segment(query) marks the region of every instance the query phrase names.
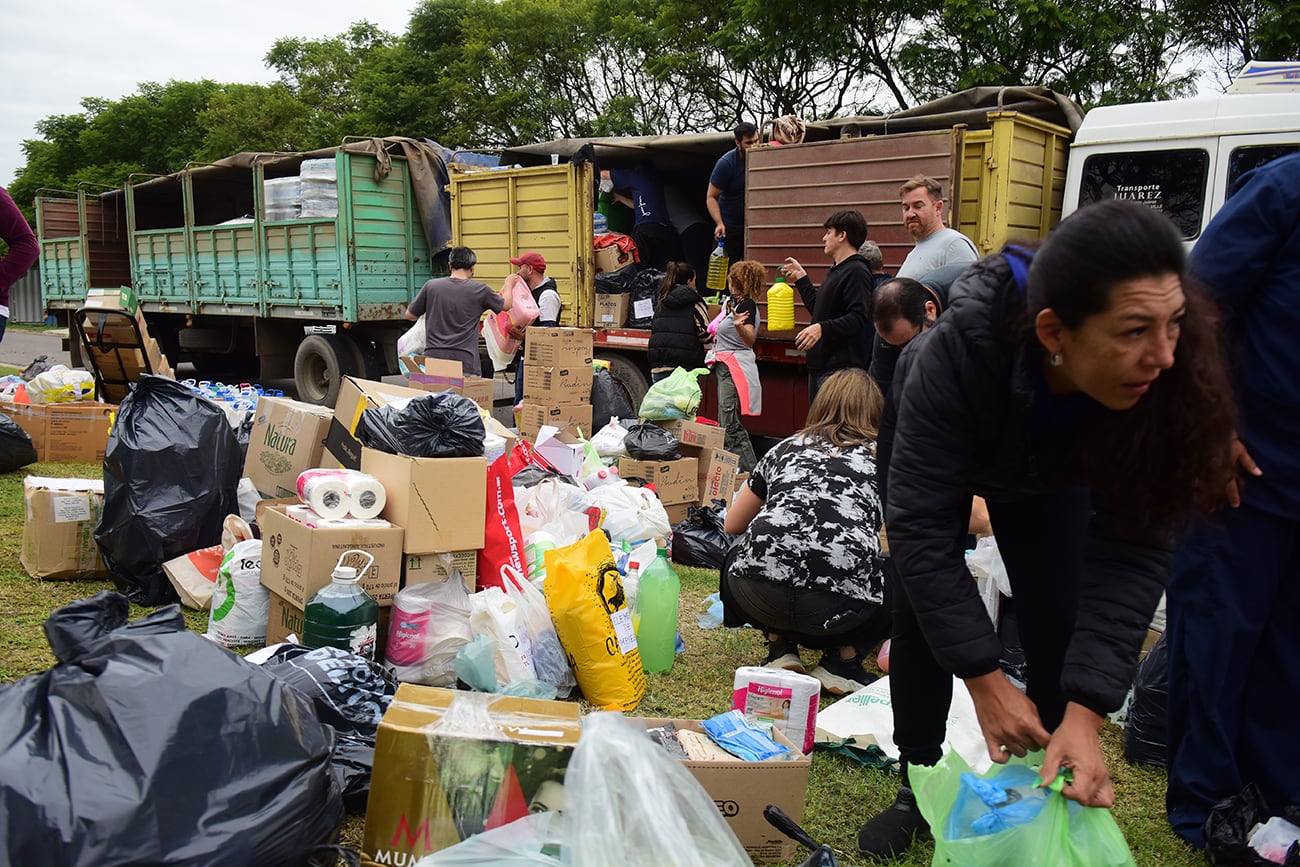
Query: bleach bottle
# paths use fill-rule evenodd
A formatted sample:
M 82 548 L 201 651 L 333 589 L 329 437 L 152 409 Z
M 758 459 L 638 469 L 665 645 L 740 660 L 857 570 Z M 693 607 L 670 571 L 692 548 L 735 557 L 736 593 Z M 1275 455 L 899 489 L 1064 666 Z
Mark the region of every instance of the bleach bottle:
M 304 612 L 303 644 L 312 648 L 329 646 L 349 651 L 369 660 L 375 659 L 379 605 L 359 584 L 360 577 L 373 565 L 374 559 L 368 552 L 350 549 L 342 554 L 331 575 L 331 583 L 316 593 L 309 601 Z M 343 564 L 348 555 L 358 555 L 369 560 L 361 570 Z

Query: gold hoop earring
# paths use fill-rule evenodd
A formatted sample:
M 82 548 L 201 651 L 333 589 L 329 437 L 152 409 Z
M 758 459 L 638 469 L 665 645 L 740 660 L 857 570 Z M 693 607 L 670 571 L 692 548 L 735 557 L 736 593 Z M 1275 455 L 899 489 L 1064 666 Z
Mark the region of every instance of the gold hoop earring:
M 1054 352 L 1049 355 L 1049 364 L 1054 367 L 1060 367 L 1063 363 L 1063 356 L 1061 352 Z

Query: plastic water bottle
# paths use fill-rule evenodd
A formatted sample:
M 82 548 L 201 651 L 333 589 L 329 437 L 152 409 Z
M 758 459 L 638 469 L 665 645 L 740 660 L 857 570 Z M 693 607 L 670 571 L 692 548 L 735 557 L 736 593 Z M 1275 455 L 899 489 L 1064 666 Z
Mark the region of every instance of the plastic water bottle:
M 329 646 L 349 651 L 370 660 L 374 659 L 377 637 L 378 604 L 359 584 L 360 577 L 374 562 L 373 556 L 363 551 L 351 550 L 343 553 L 331 575 L 331 583 L 315 594 L 308 603 L 304 614 L 303 645 L 314 648 Z M 343 565 L 343 561 L 350 555 L 362 555 L 370 560 L 360 574 L 356 568 Z
M 719 240 L 716 247 L 710 255 L 707 269 L 706 286 L 709 290 L 720 293 L 727 288 L 727 279 L 730 262 L 725 250 L 723 241 Z
M 620 477 L 616 466 L 610 466 L 590 474 L 583 479 L 584 487 L 588 490 L 607 485 L 614 485 L 618 484 L 622 481 Z
M 784 331 L 793 330 L 795 326 L 794 315 L 794 290 L 785 280 L 783 276 L 778 276 L 767 294 L 767 309 L 768 321 L 767 326 L 769 331 Z
M 667 549 L 659 548 L 655 560 L 641 573 L 637 598 L 637 608 L 640 613 L 637 638 L 644 669 L 649 672 L 666 672 L 671 670 L 675 656 L 680 585 L 679 579 L 668 558 Z

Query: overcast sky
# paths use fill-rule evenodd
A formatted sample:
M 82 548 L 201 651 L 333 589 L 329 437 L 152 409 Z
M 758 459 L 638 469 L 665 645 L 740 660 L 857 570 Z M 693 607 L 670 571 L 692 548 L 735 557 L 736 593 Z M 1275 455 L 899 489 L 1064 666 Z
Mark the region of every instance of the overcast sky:
M 7 186 L 25 162 L 21 147 L 22 140 L 39 138 L 34 125 L 47 116 L 81 112 L 80 99 L 90 96 L 116 100 L 136 92 L 140 83 L 210 79 L 222 83 L 270 83 L 275 77 L 262 61 L 276 39 L 284 37 L 317 38 L 338 36 L 357 20 L 367 20 L 392 33 L 403 34 L 418 0 L 393 0 L 380 4 L 329 0 L 270 2 L 266 0 L 227 0 L 210 6 L 174 0 L 134 0 L 114 3 L 101 0 L 0 0 L 0 185 Z

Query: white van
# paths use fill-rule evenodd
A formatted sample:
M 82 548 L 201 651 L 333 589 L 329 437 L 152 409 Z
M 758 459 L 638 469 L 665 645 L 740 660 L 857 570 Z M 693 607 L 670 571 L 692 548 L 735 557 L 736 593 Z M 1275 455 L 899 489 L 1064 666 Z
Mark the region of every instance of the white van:
M 1300 147 L 1300 64 L 1269 64 L 1268 77 L 1249 67 L 1239 78 L 1241 89 L 1213 97 L 1100 107 L 1088 111 L 1075 137 L 1069 155 L 1062 216 L 1092 202 L 1115 198 L 1143 201 L 1163 211 L 1176 223 L 1189 249 L 1222 203 L 1235 181 L 1246 171 Z

